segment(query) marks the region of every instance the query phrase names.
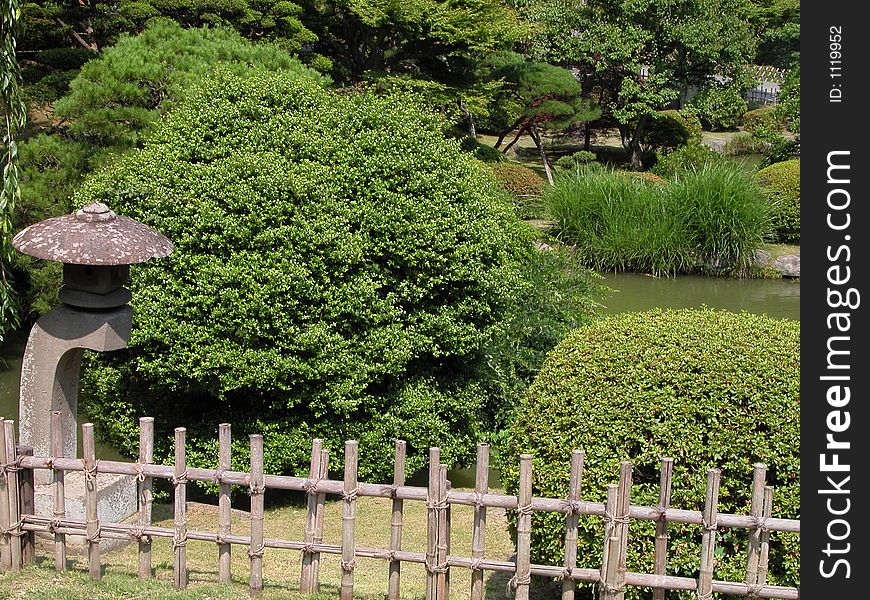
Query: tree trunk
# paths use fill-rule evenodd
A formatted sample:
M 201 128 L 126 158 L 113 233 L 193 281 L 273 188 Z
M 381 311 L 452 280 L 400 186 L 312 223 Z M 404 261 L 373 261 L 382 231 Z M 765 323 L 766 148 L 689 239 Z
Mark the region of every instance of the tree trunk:
M 518 141 L 521 136 L 528 128 L 529 124 L 527 122 L 519 129 L 516 135 L 512 141 L 502 150 L 503 154 L 506 154 L 514 144 Z
M 586 152 L 591 150 L 591 123 L 587 121 L 584 125 L 584 143 L 583 148 Z
M 506 129 L 501 132 L 497 141 L 494 147 L 498 149 L 502 143 L 505 137 L 519 125 L 522 121 L 522 117 L 516 121 L 513 125 Z
M 532 138 L 536 145 L 539 151 L 544 169 L 550 186 L 554 184 L 552 173 L 546 154 L 544 150 L 540 134 L 537 128 L 535 119 L 532 119 L 529 130 Z
M 634 171 L 639 171 L 643 170 L 642 157 L 643 154 L 640 142 L 645 131 L 648 120 L 648 115 L 642 115 L 639 120 L 629 144 L 630 157 L 631 163 L 630 168 Z
M 466 118 L 468 126 L 468 131 L 471 138 L 476 139 L 476 129 L 474 121 L 474 116 L 467 108 L 461 100 L 458 101 L 458 106 L 460 110 Z

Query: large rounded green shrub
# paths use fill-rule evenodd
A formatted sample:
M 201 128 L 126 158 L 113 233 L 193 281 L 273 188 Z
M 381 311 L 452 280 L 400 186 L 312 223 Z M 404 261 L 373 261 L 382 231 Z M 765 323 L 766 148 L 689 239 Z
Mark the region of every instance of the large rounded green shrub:
M 360 440 L 360 477 L 371 480 L 390 474 L 394 437 L 409 441 L 409 471 L 424 465 L 428 446 L 440 445 L 448 463 L 467 459 L 488 424 L 484 347 L 500 334 L 513 298 L 522 295 L 521 263 L 534 253 L 532 229 L 519 222 L 488 168 L 443 137 L 437 116 L 426 116 L 401 97 L 343 96 L 321 89 L 317 83 L 280 73 L 263 73 L 243 79 L 223 71 L 190 93 L 157 129 L 144 147 L 88 179 L 76 197 L 78 204 L 100 201 L 163 232 L 176 244 L 172 256 L 133 268 L 134 327 L 129 349 L 92 360 L 85 379 L 84 407 L 112 442 L 133 453 L 136 418 L 147 413 L 158 419 L 158 455 L 168 455 L 172 426 L 188 426 L 190 464 L 214 464 L 216 427 L 221 421 L 233 422 L 240 465 L 245 463 L 244 433 L 265 433 L 267 472 L 305 472 L 312 437 L 322 437 L 340 465 L 343 439 Z
M 668 152 L 691 143 L 701 143 L 702 129 L 700 121 L 694 113 L 687 111 L 665 110 L 656 112 L 650 115 L 646 131 L 644 135 L 644 145 L 650 150 L 657 150 Z
M 775 163 L 760 170 L 756 174 L 758 182 L 767 193 L 774 205 L 773 213 L 774 227 L 778 240 L 785 243 L 800 244 L 801 219 L 800 210 L 800 161 L 796 159 Z
M 606 486 L 618 480 L 620 460 L 634 461 L 632 504 L 651 506 L 657 505 L 660 459 L 666 456 L 674 458 L 672 507 L 699 510 L 703 507 L 707 468 L 722 468 L 719 512 L 747 514 L 754 462 L 763 461 L 768 467 L 768 483 L 774 486 L 774 515 L 799 518 L 800 443 L 799 426 L 800 400 L 799 322 L 706 309 L 629 313 L 602 320 L 573 333 L 551 352 L 516 414 L 502 460 L 502 479 L 509 494 L 517 493 L 519 453 L 534 454 L 534 495 L 555 498 L 567 498 L 570 454 L 573 449 L 586 450 L 582 499 L 600 502 L 606 500 Z M 697 578 L 699 567 L 701 526 L 669 526 L 668 574 Z M 565 530 L 565 515 L 536 513 L 532 525 L 532 562 L 561 565 Z M 747 530 L 728 530 L 719 533 L 714 579 L 742 581 L 745 574 Z M 799 543 L 796 535 L 774 534 L 771 545 L 769 582 L 796 586 L 799 576 Z M 637 572 L 652 572 L 654 523 L 631 521 L 627 569 Z M 581 518 L 577 559 L 581 567 L 598 568 L 601 560 L 602 518 Z M 630 597 L 640 598 L 638 589 Z

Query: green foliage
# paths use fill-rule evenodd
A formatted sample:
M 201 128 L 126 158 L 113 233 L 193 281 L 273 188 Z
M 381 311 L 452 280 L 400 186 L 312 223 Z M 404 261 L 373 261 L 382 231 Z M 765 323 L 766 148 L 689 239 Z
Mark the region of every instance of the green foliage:
M 702 128 L 699 119 L 692 111 L 665 110 L 654 113 L 649 117 L 649 122 L 644 133 L 642 145 L 645 151 L 659 151 L 666 153 L 688 144 L 697 144 L 701 142 Z
M 750 154 L 763 154 L 767 149 L 767 144 L 763 141 L 756 138 L 751 133 L 738 133 L 729 139 L 722 148 L 722 153 L 728 156 L 738 156 Z
M 629 313 L 601 320 L 568 336 L 549 356 L 517 412 L 500 462 L 507 494 L 517 494 L 519 454 L 534 454 L 533 494 L 562 499 L 568 495 L 569 460 L 572 449 L 584 449 L 583 500 L 604 502 L 607 484 L 616 483 L 621 460 L 633 461 L 632 504 L 654 506 L 658 503 L 660 458 L 674 458 L 671 507 L 693 510 L 703 509 L 707 468 L 722 468 L 719 512 L 748 514 L 754 462 L 768 465 L 768 484 L 774 487 L 774 516 L 799 518 L 800 444 L 800 322 L 704 309 Z M 565 526 L 564 515 L 534 513 L 532 527 L 532 563 L 562 564 Z M 698 578 L 701 526 L 670 527 L 667 575 Z M 771 584 L 795 586 L 799 581 L 799 539 L 793 534 L 772 535 L 768 579 Z M 748 531 L 733 530 L 720 533 L 717 543 L 716 579 L 742 581 L 745 573 Z M 652 572 L 655 523 L 632 521 L 627 568 L 635 572 Z M 601 561 L 601 519 L 579 519 L 578 567 L 598 569 Z M 641 598 L 641 590 L 629 588 L 627 598 Z
M 588 151 L 582 150 L 568 155 L 563 156 L 556 161 L 555 166 L 561 169 L 572 169 L 578 166 L 587 164 L 596 161 L 596 153 Z
M 100 146 L 122 150 L 135 146 L 143 133 L 160 115 L 183 95 L 185 88 L 198 81 L 219 64 L 224 64 L 237 75 L 257 69 L 279 70 L 327 83 L 325 78 L 275 46 L 250 44 L 232 30 L 220 28 L 184 29 L 172 21 L 161 19 L 151 22 L 143 33 L 135 37 L 123 36 L 116 45 L 103 52 L 99 59 L 88 62 L 71 85 L 71 92 L 56 105 L 57 116 L 72 120 L 69 130 L 70 135 Z
M 311 2 L 307 7 L 306 22 L 318 38 L 313 50 L 333 59 L 335 80 L 356 82 L 365 79 L 368 72 L 401 74 L 406 72 L 416 78 L 446 84 L 465 79 L 476 55 L 508 47 L 527 33 L 528 28 L 505 3 L 486 0 L 407 0 L 403 2 L 386 2 L 382 0 L 353 0 L 355 1 Z
M 798 134 L 800 133 L 800 63 L 795 61 L 788 73 L 780 91 L 778 99 L 779 103 L 776 109 L 777 115 L 784 120 L 787 128 L 791 131 Z
M 638 0 L 614 2 L 610 0 L 588 0 L 582 10 L 582 25 L 577 29 L 584 33 L 578 40 L 582 59 L 577 65 L 590 89 L 594 89 L 606 116 L 619 124 L 625 147 L 631 151 L 633 169 L 640 170 L 642 154 L 641 144 L 650 115 L 676 101 L 684 89 L 691 85 L 705 85 L 712 75 L 735 79 L 753 58 L 754 44 L 752 34 L 743 16 L 747 8 L 746 0 L 689 0 L 678 2 L 666 0 Z
M 540 198 L 546 187 L 546 181 L 530 168 L 515 162 L 506 161 L 489 165 L 491 170 L 502 188 L 512 196 L 520 216 L 526 218 L 540 217 Z
M 774 205 L 773 222 L 777 240 L 783 243 L 800 244 L 801 215 L 800 210 L 800 160 L 789 160 L 783 162 L 775 163 L 760 170 L 756 175 L 758 181 Z
M 683 171 L 699 169 L 707 164 L 715 164 L 723 162 L 722 156 L 704 144 L 692 143 L 681 147 L 674 151 L 663 156 L 660 155 L 652 170 L 653 173 L 665 178 L 671 178 Z
M 501 163 L 507 160 L 503 153 L 489 145 L 469 136 L 463 136 L 460 140 L 460 147 L 463 151 L 471 153 L 479 160 L 486 163 Z
M 785 68 L 794 61 L 794 56 L 800 52 L 800 0 L 753 0 L 751 4 L 750 21 L 756 33 L 758 44 L 755 62 L 762 65 L 770 65 L 781 68 Z
M 712 83 L 703 90 L 694 96 L 690 102 L 690 106 L 713 131 L 734 130 L 741 122 L 742 118 L 748 107 L 747 103 L 742 94 L 742 89 L 734 84 L 724 85 Z
M 21 17 L 19 0 L 3 0 L 0 4 L 0 110 L 3 136 L 0 142 L 0 213 L 0 341 L 10 329 L 18 326 L 17 303 L 11 279 L 10 265 L 14 253 L 11 243 L 15 210 L 20 198 L 18 147 L 16 135 L 26 124 L 26 110 L 21 91 L 21 75 L 16 56 Z
M 542 127 L 556 130 L 566 128 L 574 124 L 594 120 L 600 116 L 601 110 L 589 100 L 582 97 L 582 88 L 574 75 L 566 69 L 540 62 L 529 62 L 521 55 L 510 52 L 498 52 L 488 56 L 483 62 L 491 78 L 506 81 L 501 103 L 514 108 L 501 115 L 501 122 L 492 124 L 499 130 L 516 128 L 533 121 Z
M 668 186 L 606 170 L 578 170 L 561 175 L 545 198 L 549 214 L 559 222 L 563 238 L 575 245 L 584 263 L 597 269 L 631 270 L 659 275 L 713 268 L 736 273 L 745 272 L 751 264 L 753 252 L 758 249 L 770 227 L 769 207 L 757 185 L 736 166 L 723 163 L 680 172 Z
M 783 121 L 777 113 L 776 107 L 771 106 L 767 106 L 749 111 L 744 114 L 743 119 L 744 129 L 757 137 L 764 139 L 769 138 L 773 135 L 780 132 L 783 126 Z
M 132 453 L 135 443 L 128 434 L 141 414 L 152 414 L 163 429 L 156 439 L 170 440 L 169 427 L 187 425 L 190 465 L 214 462 L 216 424 L 232 421 L 236 440 L 253 431 L 265 433 L 267 471 L 305 473 L 311 437 L 321 437 L 337 458 L 344 439 L 360 440 L 362 478 L 377 479 L 391 474 L 393 438 L 401 437 L 409 443 L 408 470 L 417 470 L 428 460 L 421 449 L 440 445 L 446 463 L 467 460 L 502 402 L 485 394 L 486 347 L 501 335 L 515 298 L 523 294 L 521 268 L 534 252 L 531 229 L 519 222 L 487 168 L 443 137 L 438 119 L 420 112 L 404 97 L 380 98 L 367 94 L 343 96 L 322 90 L 316 82 L 286 73 L 262 73 L 242 78 L 223 70 L 187 95 L 154 132 L 143 150 L 133 152 L 87 180 L 76 197 L 77 204 L 103 200 L 123 214 L 147 222 L 175 242 L 172 256 L 136 267 L 130 282 L 136 302 L 133 333 L 128 350 L 92 359 L 84 380 L 85 408 L 115 445 Z M 164 440 L 156 451 L 160 457 L 171 451 Z M 241 444 L 234 456 L 242 463 L 246 456 Z
M 86 3 L 66 2 L 62 0 L 33 0 L 26 5 L 25 24 L 27 32 L 26 47 L 36 49 L 65 47 L 75 31 L 80 45 L 87 45 L 90 52 L 97 52 L 118 41 L 122 34 L 138 34 L 145 28 L 151 19 L 165 17 L 187 27 L 216 26 L 230 26 L 249 39 L 274 41 L 287 51 L 298 55 L 305 45 L 315 42 L 317 38 L 302 22 L 302 7 L 288 0 L 187 0 L 183 2 L 164 0 L 93 0 Z

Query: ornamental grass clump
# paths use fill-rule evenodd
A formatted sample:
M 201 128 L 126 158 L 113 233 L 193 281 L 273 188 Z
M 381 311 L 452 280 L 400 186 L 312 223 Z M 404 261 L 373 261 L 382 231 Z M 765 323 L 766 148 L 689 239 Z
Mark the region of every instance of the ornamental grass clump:
M 738 273 L 746 273 L 753 264 L 755 251 L 765 242 L 771 232 L 771 207 L 757 183 L 738 166 L 730 163 L 707 164 L 697 169 L 684 171 L 676 175 L 673 181 L 664 189 L 669 198 L 668 205 L 681 211 L 681 218 L 691 237 L 688 242 L 698 261 L 705 267 L 727 270 Z
M 565 241 L 576 246 L 579 255 L 594 269 L 627 270 L 663 275 L 713 269 L 731 273 L 745 273 L 751 264 L 753 253 L 763 242 L 770 229 L 770 207 L 757 184 L 736 166 L 719 162 L 680 172 L 667 185 L 660 179 L 648 180 L 602 169 L 582 169 L 562 174 L 545 198 L 549 215 L 558 222 Z
M 246 433 L 265 434 L 267 473 L 307 473 L 311 439 L 320 436 L 340 466 L 344 439 L 360 441 L 360 480 L 376 480 L 391 474 L 393 439 L 407 439 L 409 473 L 425 464 L 427 447 L 440 445 L 445 462 L 455 463 L 471 456 L 501 400 L 485 393 L 490 382 L 487 347 L 503 333 L 514 299 L 526 295 L 523 265 L 535 255 L 533 230 L 516 219 L 509 201 L 485 166 L 441 135 L 439 118 L 419 112 L 406 98 L 335 94 L 306 79 L 283 73 L 263 72 L 242 77 L 222 69 L 191 91 L 147 139 L 145 146 L 89 178 L 75 198 L 78 205 L 103 200 L 117 212 L 148 223 L 175 242 L 172 256 L 133 269 L 134 327 L 128 350 L 92 359 L 85 375 L 83 405 L 109 441 L 134 455 L 136 419 L 145 413 L 157 418 L 157 457 L 170 455 L 171 427 L 188 426 L 190 465 L 214 464 L 218 423 L 232 422 L 238 467 L 246 463 Z
M 567 336 L 550 354 L 517 411 L 501 455 L 502 480 L 508 494 L 517 494 L 519 454 L 534 454 L 534 496 L 567 498 L 571 450 L 582 449 L 586 452 L 581 499 L 603 503 L 607 485 L 618 481 L 620 461 L 633 461 L 632 505 L 656 506 L 658 500 L 661 457 L 674 458 L 671 507 L 692 510 L 703 509 L 707 468 L 722 468 L 719 512 L 748 514 L 754 462 L 767 464 L 768 484 L 773 486 L 773 516 L 792 518 L 800 517 L 800 322 L 749 314 L 703 309 L 629 313 L 600 320 Z M 667 575 L 698 578 L 702 526 L 670 524 Z M 532 563 L 562 565 L 565 530 L 565 515 L 534 513 L 532 528 Z M 745 577 L 748 530 L 727 529 L 718 533 L 714 579 L 740 582 Z M 780 585 L 799 586 L 799 540 L 797 534 L 771 534 L 768 582 Z M 634 572 L 653 573 L 654 522 L 631 520 L 626 568 Z M 601 565 L 603 518 L 579 518 L 578 567 L 598 569 Z M 641 598 L 643 590 L 628 587 L 627 598 Z M 694 594 L 668 592 L 668 598 L 694 598 Z

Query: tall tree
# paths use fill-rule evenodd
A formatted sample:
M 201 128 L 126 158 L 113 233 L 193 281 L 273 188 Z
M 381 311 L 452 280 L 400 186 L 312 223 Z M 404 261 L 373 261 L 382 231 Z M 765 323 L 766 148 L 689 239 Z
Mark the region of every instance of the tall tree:
M 487 58 L 484 62 L 490 68 L 490 78 L 505 81 L 506 85 L 499 99 L 501 130 L 496 148 L 500 147 L 506 137 L 516 130 L 515 138 L 504 149 L 505 153 L 524 134 L 528 133 L 537 147 L 548 181 L 553 184 L 552 173 L 542 140 L 542 129 L 565 129 L 571 125 L 596 119 L 601 115 L 601 110 L 590 101 L 581 97 L 582 91 L 580 84 L 570 71 L 547 63 L 526 61 L 522 55 L 508 52 L 498 52 Z
M 3 116 L 3 136 L 0 151 L 0 164 L 2 168 L 2 187 L 0 191 L 0 337 L 18 324 L 15 298 L 11 281 L 9 266 L 13 253 L 11 245 L 13 217 L 16 203 L 20 195 L 18 175 L 17 145 L 15 139 L 16 133 L 26 125 L 26 109 L 21 94 L 21 77 L 16 55 L 21 15 L 20 0 L 1 0 L 0 5 L 0 112 Z
M 754 55 L 754 41 L 748 19 L 747 0 L 588 0 L 582 11 L 582 24 L 577 33 L 581 61 L 578 65 L 585 83 L 608 116 L 618 124 L 625 148 L 630 153 L 632 168 L 641 169 L 641 145 L 651 114 L 677 101 L 689 86 L 703 87 L 717 77 L 734 80 Z

